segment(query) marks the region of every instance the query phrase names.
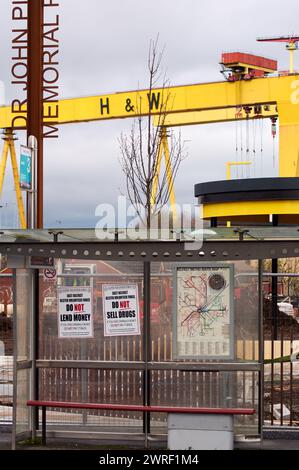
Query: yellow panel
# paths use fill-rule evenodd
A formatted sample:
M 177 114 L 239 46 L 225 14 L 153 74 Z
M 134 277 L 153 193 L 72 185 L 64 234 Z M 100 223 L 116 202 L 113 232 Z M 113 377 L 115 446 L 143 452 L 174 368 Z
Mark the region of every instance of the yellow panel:
M 248 340 L 237 340 L 237 358 L 245 360 L 258 360 L 259 354 L 259 347 L 258 349 L 259 344 L 258 341 Z
M 299 177 L 299 167 L 298 163 L 299 151 L 299 123 L 292 125 L 280 125 L 279 136 L 279 149 L 280 159 L 279 172 L 279 176 L 284 177 L 294 176 L 295 177 Z
M 203 205 L 203 218 L 208 219 L 214 217 L 222 217 L 245 216 L 257 215 L 282 214 L 299 214 L 299 201 L 289 200 L 285 201 L 255 201 L 233 202 L 207 204 Z
M 280 147 L 279 151 L 280 157 L 279 176 L 284 177 L 292 176 L 297 177 L 299 176 L 299 94 L 288 89 L 289 96 L 288 99 L 278 100 L 279 124 L 279 137 Z M 297 80 L 297 86 L 299 87 L 299 83 Z M 296 84 L 294 81 L 292 85 Z
M 12 127 L 12 119 L 11 108 L 9 107 L 0 107 L 0 128 L 3 129 Z
M 283 355 L 290 355 L 291 351 L 291 345 L 289 340 L 281 342 L 281 340 L 280 340 L 272 342 L 273 341 L 265 341 L 264 344 L 264 356 L 265 360 L 282 357 L 281 356 L 281 350 L 283 347 Z M 272 358 L 272 351 L 274 348 L 274 353 Z

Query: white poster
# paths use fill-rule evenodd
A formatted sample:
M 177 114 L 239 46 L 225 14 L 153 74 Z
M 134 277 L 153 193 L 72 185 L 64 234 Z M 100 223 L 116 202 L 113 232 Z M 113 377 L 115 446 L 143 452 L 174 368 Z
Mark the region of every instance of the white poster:
M 140 324 L 138 298 L 138 285 L 123 285 L 103 285 L 102 291 L 104 324 L 104 336 L 117 336 L 140 335 Z
M 92 300 L 92 289 L 89 287 L 62 287 L 58 289 L 58 330 L 59 338 L 93 338 L 93 323 Z
M 174 346 L 177 357 L 182 358 L 211 359 L 232 358 L 233 354 L 234 334 L 233 295 L 233 265 L 220 265 L 216 263 L 210 266 L 204 266 L 189 267 L 181 266 L 177 267 L 175 276 L 176 294 L 175 325 Z

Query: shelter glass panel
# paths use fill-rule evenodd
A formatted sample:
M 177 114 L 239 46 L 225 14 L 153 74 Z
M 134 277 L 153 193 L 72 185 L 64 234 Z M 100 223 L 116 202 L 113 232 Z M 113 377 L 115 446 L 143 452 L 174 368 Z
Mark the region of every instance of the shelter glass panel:
M 15 412 L 16 414 L 16 418 L 15 427 L 17 436 L 30 430 L 31 422 L 31 409 L 27 406 L 27 402 L 30 398 L 30 378 L 31 370 L 27 369 L 17 371 L 17 381 L 16 404 Z
M 299 396 L 298 392 L 299 382 L 299 364 L 298 360 L 299 344 L 299 287 L 298 258 L 293 258 L 287 260 L 279 259 L 278 264 L 278 272 L 286 272 L 285 276 L 264 276 L 263 283 L 264 325 L 264 355 L 265 359 L 264 376 L 264 424 L 278 426 L 299 426 Z M 267 273 L 271 271 L 271 261 L 267 260 L 264 269 Z M 273 281 L 276 286 L 276 296 L 272 297 Z
M 190 407 L 221 408 L 254 408 L 257 412 L 251 416 L 235 416 L 234 420 L 235 426 L 235 433 L 239 435 L 259 435 L 259 417 L 258 412 L 259 390 L 259 376 L 258 372 L 245 371 L 233 371 L 229 372 L 225 371 L 190 371 L 168 370 L 166 371 L 151 371 L 151 404 L 159 406 Z M 154 427 L 153 431 L 157 432 L 155 427 L 159 424 L 161 428 L 164 422 L 165 431 L 167 426 L 167 418 L 166 414 L 155 413 L 151 418 L 151 423 Z
M 188 360 L 204 362 L 211 360 L 219 362 L 226 362 L 220 350 L 224 335 L 228 337 L 231 350 L 231 354 L 227 354 L 227 362 L 257 362 L 259 358 L 259 316 L 258 261 L 235 261 L 220 264 L 224 266 L 232 266 L 233 278 L 232 285 L 227 284 L 228 296 L 222 300 L 218 293 L 225 292 L 226 287 L 214 285 L 210 288 L 208 284 L 210 277 L 210 268 L 217 267 L 220 263 L 193 263 L 180 265 L 172 263 L 152 263 L 151 284 L 151 358 L 155 361 L 170 361 L 178 359 L 176 352 L 178 331 L 180 331 L 182 341 L 184 334 L 186 344 L 183 355 L 179 359 L 184 361 Z M 183 289 L 179 292 L 176 283 L 176 269 L 181 266 L 193 269 L 190 274 L 191 278 L 183 280 L 188 288 L 188 292 Z M 197 267 L 208 272 L 206 281 L 198 282 L 194 276 Z M 182 318 L 178 314 L 178 298 L 181 302 L 185 325 L 178 324 Z M 209 290 L 214 292 L 214 300 L 211 304 L 211 296 Z M 225 322 L 225 315 L 229 316 L 229 321 Z M 211 341 L 206 341 L 209 336 Z
M 143 372 L 134 370 L 90 369 L 65 368 L 40 369 L 40 393 L 41 399 L 55 401 L 107 404 L 143 405 Z M 116 432 L 118 428 L 122 430 L 129 428 L 131 432 L 142 432 L 142 413 L 122 411 L 78 410 L 57 409 L 48 409 L 47 416 L 47 422 L 51 425 L 65 425 L 79 427 L 83 430 L 90 426 L 95 430 L 104 432 L 106 428 L 112 428 Z
M 16 277 L 16 289 L 17 297 L 16 295 L 17 323 L 16 327 L 17 331 L 16 352 L 17 350 L 16 359 L 18 361 L 25 361 L 30 359 L 30 323 L 32 307 L 32 270 L 18 269 Z
M 5 272 L 0 274 L 0 423 L 12 422 L 13 379 L 13 279 L 12 274 L 9 270 L 5 270 Z
M 27 406 L 27 402 L 31 397 L 31 382 L 32 376 L 31 363 L 26 361 L 31 361 L 32 357 L 32 336 L 31 336 L 33 324 L 33 307 L 32 303 L 33 293 L 33 271 L 25 269 L 17 269 L 15 279 L 15 293 L 16 297 L 15 302 L 16 307 L 15 328 L 14 336 L 15 340 L 15 360 L 14 364 L 15 380 L 14 385 L 15 389 L 14 400 L 14 435 L 16 441 L 25 436 L 31 436 L 32 414 L 32 410 Z
M 45 279 L 44 275 L 40 275 L 39 359 L 106 361 L 142 361 L 143 355 L 143 342 L 142 338 L 143 326 L 143 264 L 139 262 L 119 262 L 68 260 L 56 260 L 58 275 L 54 281 Z M 81 288 L 87 289 L 91 288 L 91 307 L 92 324 L 90 328 L 90 337 L 78 336 L 78 329 L 74 321 L 83 318 L 71 311 L 62 317 L 58 299 L 58 293 L 62 290 L 67 297 L 68 292 L 81 292 Z M 74 331 L 66 337 L 59 337 L 63 327 L 61 323 L 69 321 Z M 115 324 L 119 318 L 120 326 Z M 127 292 L 130 285 L 131 290 Z M 131 299 L 127 299 L 128 295 Z M 130 321 L 131 317 L 134 321 Z

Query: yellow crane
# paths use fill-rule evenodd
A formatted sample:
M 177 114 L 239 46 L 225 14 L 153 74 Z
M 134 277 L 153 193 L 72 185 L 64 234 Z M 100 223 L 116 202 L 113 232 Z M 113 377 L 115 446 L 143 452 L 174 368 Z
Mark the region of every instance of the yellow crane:
M 4 138 L 3 136 L 4 143 L 2 157 L 0 167 L 0 196 L 1 196 L 6 168 L 8 157 L 9 152 L 10 154 L 13 174 L 16 194 L 18 208 L 21 228 L 24 229 L 26 228 L 26 220 L 22 194 L 20 187 L 20 183 L 19 176 L 17 159 L 16 154 L 14 142 L 14 134 L 12 128 L 6 128 L 4 131 Z
M 266 59 L 239 53 L 238 59 L 231 63 L 222 57 L 222 62 L 230 73 L 225 81 L 170 87 L 165 90 L 157 88 L 151 91 L 145 89 L 79 98 L 65 99 L 59 101 L 59 116 L 57 125 L 114 119 L 131 118 L 150 114 L 159 115 L 163 106 L 162 100 L 166 90 L 169 105 L 166 110 L 165 127 L 176 126 L 268 118 L 279 118 L 279 177 L 295 177 L 299 175 L 299 74 L 268 76 L 270 72 L 275 72 L 275 66 Z M 11 133 L 12 122 L 15 116 L 10 107 L 0 107 L 0 128 L 5 129 Z M 162 130 L 161 135 L 162 142 L 157 167 L 157 178 L 159 171 L 162 157 L 164 151 L 167 160 L 167 132 Z M 47 108 L 47 115 L 55 115 L 56 104 L 48 102 L 44 104 Z M 171 203 L 174 204 L 175 200 L 171 171 L 168 175 L 168 182 L 171 186 Z M 26 109 L 22 115 L 26 117 Z M 155 181 L 154 188 L 158 187 Z M 0 183 L 0 194 L 2 188 Z M 0 182 L 4 180 L 2 176 Z

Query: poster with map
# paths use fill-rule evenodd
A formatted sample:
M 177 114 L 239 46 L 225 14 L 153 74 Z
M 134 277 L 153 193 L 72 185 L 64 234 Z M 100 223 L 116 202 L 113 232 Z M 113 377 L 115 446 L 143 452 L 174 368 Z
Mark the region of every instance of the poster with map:
M 175 267 L 174 292 L 174 354 L 176 358 L 183 359 L 233 359 L 234 349 L 234 325 L 233 302 L 233 287 L 234 283 L 233 270 L 233 265 L 214 263 L 210 265 L 198 265 L 193 267 L 182 265 Z

